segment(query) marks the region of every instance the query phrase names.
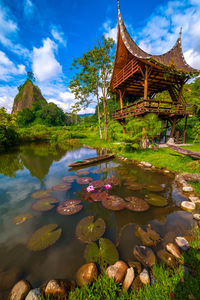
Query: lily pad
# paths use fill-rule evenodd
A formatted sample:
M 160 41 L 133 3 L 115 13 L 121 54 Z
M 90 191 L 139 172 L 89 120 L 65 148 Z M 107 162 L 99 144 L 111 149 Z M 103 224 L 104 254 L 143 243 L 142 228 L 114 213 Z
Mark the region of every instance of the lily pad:
M 153 192 L 160 192 L 164 190 L 164 187 L 160 185 L 154 184 L 149 184 L 145 185 L 145 188 L 150 191 Z
M 61 179 L 65 182 L 71 183 L 75 181 L 78 177 L 76 176 L 66 176 Z
M 32 209 L 35 211 L 40 211 L 40 212 L 44 211 L 48 211 L 54 208 L 54 205 L 51 205 L 60 201 L 56 198 L 52 197 L 46 197 L 48 198 L 40 199 L 34 203 L 32 205 Z
M 66 183 L 62 183 L 64 184 L 59 184 L 55 185 L 52 189 L 54 190 L 52 191 L 65 191 L 70 189 L 71 187 L 72 186 Z
M 31 198 L 35 199 L 39 199 L 43 198 L 48 197 L 50 196 L 51 190 L 40 190 L 38 191 L 37 191 L 32 194 L 31 193 Z
M 157 194 L 153 194 L 153 193 L 151 194 L 145 195 L 145 200 L 150 204 L 153 206 L 163 207 L 167 205 L 168 204 L 167 199 Z
M 33 215 L 26 213 L 28 214 L 22 214 L 17 216 L 13 218 L 13 223 L 17 224 L 15 225 L 20 225 L 24 223 L 27 219 L 32 219 L 33 217 Z
M 133 197 L 126 197 L 125 200 L 129 202 L 127 203 L 126 204 L 126 208 L 133 211 L 138 212 L 147 211 L 149 208 L 149 204 L 141 198 L 132 196 Z
M 101 268 L 105 267 L 104 268 L 108 265 L 111 265 L 115 263 L 119 259 L 119 255 L 117 250 L 115 246 L 110 239 L 102 238 L 99 241 L 99 248 L 96 243 L 92 243 L 88 244 L 85 250 L 84 256 L 87 262 L 94 262 L 98 263 L 101 267 Z
M 75 173 L 80 176 L 84 175 L 88 175 L 90 172 L 86 170 L 79 170 Z
M 97 169 L 90 171 L 94 174 L 99 174 L 103 173 L 103 170 L 101 169 Z
M 138 191 L 136 190 L 141 190 L 143 187 L 144 186 L 140 183 L 136 182 L 132 182 L 131 184 L 127 185 L 127 187 L 129 190 Z
M 104 186 L 104 182 L 100 180 L 98 180 L 90 182 L 90 186 L 91 185 L 95 188 L 97 189 L 103 187 Z
M 124 175 L 124 179 L 126 180 L 124 184 L 127 186 L 132 185 L 132 183 L 135 184 L 135 182 L 137 179 L 137 177 L 132 175 L 133 176 L 130 175 L 125 177 Z
M 81 240 L 82 242 L 89 243 L 95 241 L 101 237 L 104 234 L 106 226 L 104 220 L 100 218 L 98 218 L 95 222 L 94 220 L 94 216 L 89 216 L 84 218 L 77 224 L 76 229 L 76 234 L 77 238 Z
M 78 213 L 83 207 L 84 206 L 80 205 L 81 201 L 79 200 L 67 200 L 57 207 L 57 212 L 62 215 L 72 215 Z
M 60 237 L 62 232 L 62 229 L 57 227 L 59 226 L 56 224 L 48 224 L 35 231 L 29 240 L 28 243 L 27 247 L 32 251 L 40 251 L 45 249 L 49 247 L 55 243 Z
M 122 184 L 121 183 L 121 181 L 115 177 L 113 176 L 111 177 L 110 177 L 104 180 L 104 184 L 116 185 L 115 186 Z
M 90 196 L 90 197 L 94 202 L 98 202 L 103 201 L 109 198 L 109 196 L 107 192 L 105 191 L 101 192 L 92 193 Z
M 87 184 L 93 180 L 93 178 L 89 177 L 81 177 L 83 178 L 79 178 L 76 180 L 78 184 Z
M 107 209 L 116 211 L 123 210 L 125 208 L 126 204 L 124 200 L 120 197 L 115 195 L 111 195 L 113 196 L 109 196 L 109 198 L 102 201 L 102 205 Z
M 140 238 L 142 242 L 145 246 L 152 246 L 156 244 L 154 240 L 152 240 L 148 233 L 141 228 L 141 227 L 137 225 L 136 228 L 136 233 L 135 231 L 136 236 Z

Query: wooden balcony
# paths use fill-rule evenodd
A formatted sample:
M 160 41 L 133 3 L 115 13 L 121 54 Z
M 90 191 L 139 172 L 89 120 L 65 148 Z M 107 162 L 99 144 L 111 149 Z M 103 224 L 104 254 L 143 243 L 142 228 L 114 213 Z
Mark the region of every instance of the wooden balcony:
M 129 78 L 136 72 L 137 72 L 138 68 L 138 62 L 134 59 L 133 59 L 116 75 L 113 79 L 113 89 L 117 88 L 118 86 L 124 82 Z
M 147 100 L 141 100 L 137 102 L 127 106 L 112 113 L 112 120 L 119 120 L 134 116 L 138 116 L 143 115 L 147 113 L 155 113 L 159 115 L 164 118 L 167 118 L 175 116 L 182 117 L 194 114 L 193 107 L 184 105 L 182 104 L 177 104 L 173 102 L 145 99 Z

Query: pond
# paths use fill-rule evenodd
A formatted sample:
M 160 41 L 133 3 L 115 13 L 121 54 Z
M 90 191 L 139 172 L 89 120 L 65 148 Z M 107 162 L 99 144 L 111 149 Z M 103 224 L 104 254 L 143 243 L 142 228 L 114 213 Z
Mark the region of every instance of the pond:
M 117 247 L 120 259 L 127 262 L 135 260 L 133 253 L 133 246 L 143 244 L 136 234 L 137 225 L 146 230 L 148 224 L 159 233 L 162 239 L 156 249 L 162 248 L 168 241 L 172 242 L 174 237 L 190 229 L 193 223 L 192 214 L 182 210 L 179 203 L 186 199 L 177 188 L 172 175 L 161 173 L 139 167 L 133 164 L 114 159 L 81 169 L 88 172 L 77 173 L 67 166 L 74 161 L 98 155 L 98 150 L 81 147 L 71 147 L 66 151 L 53 148 L 47 144 L 30 144 L 22 146 L 11 153 L 0 155 L 0 226 L 1 230 L 0 239 L 0 291 L 9 289 L 11 285 L 21 278 L 26 278 L 36 287 L 48 280 L 55 278 L 75 279 L 76 272 L 81 265 L 85 263 L 84 254 L 86 244 L 76 237 L 76 226 L 81 219 L 88 216 L 94 216 L 94 219 L 100 218 L 104 220 L 106 227 L 103 237 L 110 239 Z M 29 242 L 33 233 L 43 226 L 49 224 L 57 224 L 57 228 L 62 229 L 62 233 L 55 243 L 44 250 L 38 251 L 32 251 Z M 119 211 L 109 210 L 113 207 L 99 201 L 96 191 L 104 192 L 105 197 L 106 193 L 124 198 L 126 205 L 131 202 L 132 197 L 145 199 L 149 205 L 149 209 L 145 211 L 132 211 L 130 206 Z M 53 202 L 50 210 L 40 211 L 41 205 L 35 204 L 39 200 L 34 198 L 34 192 L 41 190 L 51 189 L 61 183 L 65 183 L 68 188 L 63 191 L 51 191 L 51 197 L 56 198 L 57 202 Z M 81 210 L 73 215 L 63 215 L 57 212 L 57 207 L 65 201 L 80 200 Z M 89 184 L 81 184 L 80 178 L 90 177 L 93 182 L 99 180 L 111 185 L 110 190 L 102 187 L 90 193 L 85 190 Z M 19 224 L 24 220 L 13 221 L 15 217 L 24 214 L 30 214 L 34 217 Z M 68 183 L 61 179 L 68 176 L 77 176 L 68 180 L 74 182 Z M 91 198 L 91 194 L 96 195 Z

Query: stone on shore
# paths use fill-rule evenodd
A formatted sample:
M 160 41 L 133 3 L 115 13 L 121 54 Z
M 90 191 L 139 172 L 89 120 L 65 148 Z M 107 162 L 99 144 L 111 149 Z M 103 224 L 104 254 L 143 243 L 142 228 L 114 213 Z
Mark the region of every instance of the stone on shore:
M 144 161 L 142 161 L 139 163 L 148 168 L 151 168 L 152 166 L 153 165 L 149 163 Z
M 41 296 L 41 292 L 40 288 L 38 288 L 30 290 L 28 294 L 25 299 L 26 300 L 39 300 Z
M 9 294 L 8 300 L 24 300 L 28 294 L 29 292 L 32 288 L 31 284 L 27 281 L 25 280 L 21 280 L 15 284 Z
M 189 199 L 191 202 L 196 203 L 200 203 L 200 198 L 196 196 L 190 196 Z
M 195 220 L 200 221 L 200 214 L 194 214 L 193 217 Z
M 50 280 L 47 284 L 44 291 L 46 297 L 50 296 L 63 298 L 67 296 L 70 290 L 71 290 L 75 287 L 73 286 L 72 286 L 71 282 L 70 282 L 66 280 L 57 279 L 55 280 Z
M 129 267 L 132 267 L 136 273 L 137 275 L 141 273 L 142 269 L 141 263 L 137 261 L 129 261 L 128 263 Z
M 157 253 L 158 257 L 165 263 L 170 267 L 173 268 L 177 266 L 177 262 L 172 254 L 167 251 L 163 249 L 161 251 L 160 249 Z
M 147 247 L 143 246 L 135 246 L 133 250 L 133 253 L 137 260 L 138 259 L 144 266 L 148 267 L 152 267 L 156 262 L 156 258 L 155 255 L 151 249 Z
M 80 267 L 76 274 L 76 281 L 78 285 L 80 287 L 86 284 L 92 283 L 93 282 L 97 279 L 98 273 L 98 271 L 96 265 L 93 263 L 87 263 L 89 264 L 85 264 Z
M 176 244 L 178 245 L 181 250 L 186 251 L 188 250 L 190 246 L 189 245 L 188 241 L 183 237 L 176 237 L 175 240 Z
M 149 284 L 150 284 L 150 279 L 148 271 L 146 269 L 142 269 L 144 270 L 139 274 L 139 277 L 141 281 L 144 285 Z
M 193 192 L 193 188 L 190 186 L 183 186 L 182 190 L 185 192 Z
M 135 276 L 134 271 L 135 270 L 131 267 L 132 268 L 128 268 L 126 273 L 125 278 L 123 282 L 122 289 L 123 293 L 126 292 L 127 292 L 133 281 Z
M 181 254 L 178 247 L 174 244 L 172 243 L 168 243 L 166 246 L 167 251 L 171 253 L 172 255 L 178 259 L 179 259 L 181 258 Z
M 109 278 L 113 278 L 115 282 L 120 282 L 122 283 L 127 271 L 128 267 L 126 263 L 122 261 L 118 261 L 113 265 L 112 265 L 107 268 L 106 272 Z
M 181 208 L 187 211 L 191 212 L 195 210 L 196 206 L 196 204 L 192 202 L 188 201 L 182 201 L 181 204 Z

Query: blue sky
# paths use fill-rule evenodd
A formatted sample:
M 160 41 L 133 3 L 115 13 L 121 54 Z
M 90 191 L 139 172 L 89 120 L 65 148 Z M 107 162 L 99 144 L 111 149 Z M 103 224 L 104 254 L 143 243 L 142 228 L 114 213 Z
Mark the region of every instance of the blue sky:
M 27 71 L 33 71 L 36 77 L 36 83 L 41 89 L 47 101 L 56 103 L 66 111 L 70 111 L 70 107 L 74 100 L 73 96 L 68 88 L 69 81 L 72 75 L 70 68 L 73 58 L 79 56 L 93 46 L 102 33 L 116 40 L 117 28 L 117 7 L 116 0 L 70 0 L 0 0 L 0 106 L 6 107 L 10 112 L 17 91 L 17 87 L 25 81 Z M 153 54 L 160 54 L 170 49 L 176 41 L 181 25 L 183 29 L 182 39 L 184 55 L 188 63 L 192 66 L 200 69 L 200 0 L 165 1 L 155 0 L 148 1 L 144 0 L 137 1 L 129 0 L 121 0 L 120 3 L 122 16 L 130 34 L 143 49 Z M 89 107 L 86 112 L 93 112 L 95 107 Z

